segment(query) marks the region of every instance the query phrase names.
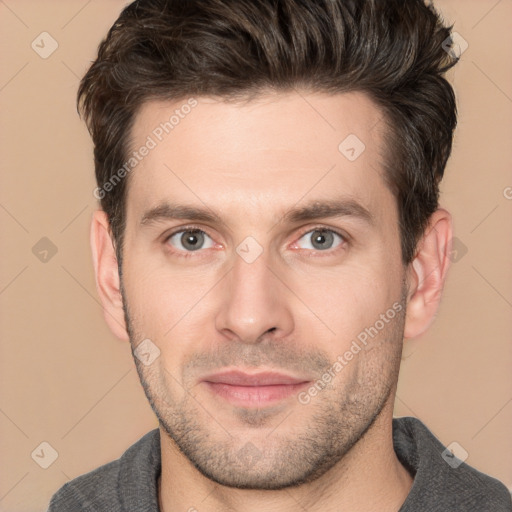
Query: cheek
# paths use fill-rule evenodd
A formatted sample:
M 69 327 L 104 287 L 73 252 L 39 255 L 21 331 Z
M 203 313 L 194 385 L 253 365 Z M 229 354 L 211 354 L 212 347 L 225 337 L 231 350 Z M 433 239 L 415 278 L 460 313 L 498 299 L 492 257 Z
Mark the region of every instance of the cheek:
M 207 280 L 186 272 L 164 272 L 159 268 L 151 268 L 148 264 L 133 265 L 123 271 L 123 280 L 131 321 L 137 333 L 151 339 L 159 340 L 163 343 L 167 339 L 174 338 L 181 325 L 185 325 L 194 315 L 211 286 Z
M 285 286 L 280 293 L 280 299 L 294 318 L 297 332 L 308 331 L 314 333 L 318 344 L 323 339 L 330 353 L 335 346 L 336 355 L 344 352 L 344 347 L 361 332 L 370 327 L 399 299 L 400 278 L 396 263 L 384 245 L 375 243 L 369 250 L 360 253 L 335 266 L 296 263 L 295 268 L 282 269 Z M 151 339 L 166 341 L 172 340 L 172 346 L 187 339 L 215 335 L 215 313 L 223 307 L 222 300 L 229 306 L 229 293 L 220 294 L 220 281 L 225 272 L 225 268 L 202 267 L 170 264 L 158 258 L 151 258 L 132 243 L 126 250 L 127 257 L 123 270 L 125 287 L 132 323 L 140 334 Z
M 354 265 L 326 270 L 315 270 L 302 274 L 291 282 L 291 287 L 307 308 L 311 311 L 309 314 L 310 322 L 318 323 L 319 328 L 328 327 L 326 331 L 341 341 L 348 341 L 354 337 L 366 328 L 371 326 L 400 299 L 400 275 L 392 270 L 384 271 L 384 264 L 378 265 Z

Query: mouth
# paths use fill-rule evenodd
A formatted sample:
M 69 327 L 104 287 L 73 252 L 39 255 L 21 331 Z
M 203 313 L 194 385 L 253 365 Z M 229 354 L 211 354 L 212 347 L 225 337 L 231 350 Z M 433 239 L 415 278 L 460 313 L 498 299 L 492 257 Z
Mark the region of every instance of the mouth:
M 304 378 L 290 376 L 282 373 L 272 372 L 249 373 L 233 370 L 207 376 L 201 381 L 212 394 L 236 406 L 245 407 L 263 407 L 273 405 L 294 395 L 312 382 Z

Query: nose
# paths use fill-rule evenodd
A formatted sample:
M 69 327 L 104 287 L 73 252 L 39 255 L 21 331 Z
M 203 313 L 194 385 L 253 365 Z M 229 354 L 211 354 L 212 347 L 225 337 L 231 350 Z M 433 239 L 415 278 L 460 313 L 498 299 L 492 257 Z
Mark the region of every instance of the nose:
M 285 281 L 276 269 L 271 269 L 265 252 L 255 260 L 249 263 L 239 256 L 235 255 L 233 269 L 225 276 L 220 285 L 221 298 L 216 318 L 216 329 L 229 339 L 245 343 L 256 343 L 267 335 L 271 333 L 274 338 L 284 338 L 293 331 L 293 319 L 290 301 L 292 294 L 283 281 Z

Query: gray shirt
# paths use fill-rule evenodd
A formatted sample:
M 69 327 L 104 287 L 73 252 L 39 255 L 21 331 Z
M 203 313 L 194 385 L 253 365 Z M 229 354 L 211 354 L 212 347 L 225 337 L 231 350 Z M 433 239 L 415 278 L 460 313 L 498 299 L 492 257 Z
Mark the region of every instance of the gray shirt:
M 512 500 L 506 487 L 497 480 L 482 473 L 453 457 L 421 421 L 411 417 L 393 419 L 393 444 L 398 458 L 414 477 L 412 488 L 406 500 L 398 512 L 416 512 L 420 511 L 435 512 L 512 512 Z M 144 436 L 127 450 L 119 459 L 102 466 L 65 484 L 53 495 L 47 512 L 159 512 L 157 489 L 157 482 L 161 469 L 159 429 L 155 429 Z

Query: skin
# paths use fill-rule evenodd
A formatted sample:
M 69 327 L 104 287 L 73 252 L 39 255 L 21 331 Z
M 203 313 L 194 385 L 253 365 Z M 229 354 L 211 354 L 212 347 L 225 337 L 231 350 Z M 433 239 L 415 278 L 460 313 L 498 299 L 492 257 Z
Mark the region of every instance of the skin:
M 405 267 L 401 260 L 397 204 L 382 178 L 384 124 L 379 109 L 362 93 L 331 94 L 267 93 L 246 103 L 228 103 L 212 98 L 196 98 L 199 104 L 143 159 L 130 176 L 121 281 L 105 212 L 94 213 L 91 228 L 91 241 L 97 284 L 108 325 L 117 337 L 130 341 L 133 348 L 148 337 L 161 353 L 149 366 L 135 359 L 143 387 L 160 422 L 162 467 L 159 490 L 160 510 L 232 511 L 297 511 L 298 504 L 307 511 L 397 511 L 406 498 L 414 479 L 398 461 L 392 446 L 392 415 L 403 340 L 419 336 L 429 327 L 438 308 L 446 276 L 452 229 L 450 213 L 441 208 L 432 215 L 413 262 Z M 305 405 L 294 394 L 275 405 L 256 408 L 236 406 L 211 392 L 201 379 L 210 372 L 236 368 L 249 372 L 273 370 L 314 382 L 349 349 L 353 340 L 396 304 L 403 308 Z M 288 210 L 314 202 L 321 204 L 341 197 L 357 202 L 371 214 L 371 223 L 353 215 L 290 222 L 283 216 Z M 146 103 L 135 118 L 132 147 L 140 147 L 158 124 L 168 118 L 184 101 Z M 143 214 L 164 201 L 194 206 L 217 214 L 223 222 L 162 218 L 140 225 Z M 351 162 L 337 148 L 350 133 L 365 143 L 364 153 Z M 198 251 L 183 245 L 182 232 L 170 239 L 169 234 L 191 226 L 207 233 L 198 242 Z M 314 245 L 319 228 L 340 232 Z M 236 251 L 239 245 L 258 257 L 249 262 Z M 258 243 L 242 244 L 250 236 Z

